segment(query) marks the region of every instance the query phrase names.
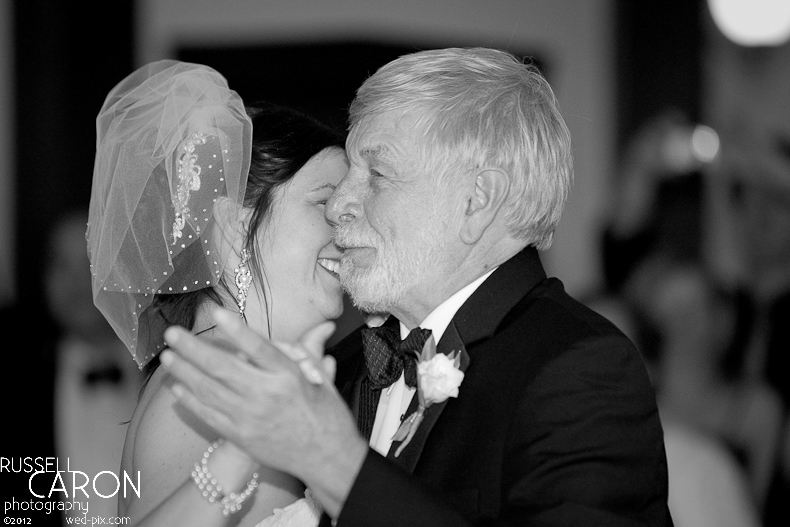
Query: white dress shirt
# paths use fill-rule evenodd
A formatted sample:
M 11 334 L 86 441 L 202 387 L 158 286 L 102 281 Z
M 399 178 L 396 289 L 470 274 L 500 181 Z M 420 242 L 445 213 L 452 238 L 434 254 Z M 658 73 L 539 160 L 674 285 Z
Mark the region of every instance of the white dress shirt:
M 400 378 L 388 388 L 382 390 L 377 409 L 376 416 L 369 443 L 372 448 L 384 456 L 389 452 L 393 437 L 400 425 L 403 414 L 407 411 L 416 389 L 409 387 L 405 384 L 404 374 L 402 372 Z M 441 304 L 429 314 L 419 326 L 424 329 L 430 329 L 437 345 L 446 329 L 458 310 L 472 294 L 488 277 L 497 268 L 494 268 L 457 292 Z M 401 321 L 400 326 L 401 339 L 405 338 L 410 331 Z

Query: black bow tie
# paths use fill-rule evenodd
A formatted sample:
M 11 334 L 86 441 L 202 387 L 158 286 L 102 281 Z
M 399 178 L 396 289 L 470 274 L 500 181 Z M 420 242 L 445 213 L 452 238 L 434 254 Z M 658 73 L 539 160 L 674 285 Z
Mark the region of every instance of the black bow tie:
M 386 324 L 379 327 L 362 329 L 364 359 L 367 365 L 370 387 L 374 390 L 379 390 L 387 387 L 397 381 L 403 371 L 406 384 L 413 388 L 417 386 L 417 354 L 421 353 L 424 345 L 431 334 L 431 330 L 415 327 L 401 342 L 397 327 L 393 328 L 393 324 Z

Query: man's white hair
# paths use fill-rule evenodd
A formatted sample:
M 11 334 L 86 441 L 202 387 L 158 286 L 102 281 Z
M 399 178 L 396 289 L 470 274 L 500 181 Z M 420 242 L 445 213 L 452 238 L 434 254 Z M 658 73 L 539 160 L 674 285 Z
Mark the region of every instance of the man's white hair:
M 560 113 L 555 95 L 548 83 L 535 66 L 523 62 L 508 52 L 484 48 L 450 48 L 423 51 L 403 56 L 383 66 L 363 83 L 350 107 L 350 127 L 352 131 L 363 120 L 375 114 L 397 110 L 414 117 L 418 128 L 421 161 L 427 173 L 437 175 L 450 185 L 454 174 L 482 168 L 497 168 L 505 171 L 510 177 L 510 193 L 505 204 L 505 217 L 510 234 L 543 251 L 551 245 L 554 230 L 560 219 L 573 179 L 573 166 L 569 131 Z

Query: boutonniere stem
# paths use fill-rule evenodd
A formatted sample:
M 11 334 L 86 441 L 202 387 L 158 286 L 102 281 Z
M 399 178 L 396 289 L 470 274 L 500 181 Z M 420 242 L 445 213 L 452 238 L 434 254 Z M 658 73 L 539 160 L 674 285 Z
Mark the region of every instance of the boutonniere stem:
M 444 402 L 448 397 L 457 397 L 464 374 L 460 369 L 460 352 L 454 351 L 447 355 L 437 354 L 435 338 L 431 335 L 425 343 L 421 354 L 415 352 L 415 359 L 418 363 L 417 368 L 417 384 L 418 408 L 402 422 L 392 439 L 394 441 L 402 441 L 395 453 L 396 458 L 409 443 L 416 432 L 424 417 L 425 412 L 431 404 Z

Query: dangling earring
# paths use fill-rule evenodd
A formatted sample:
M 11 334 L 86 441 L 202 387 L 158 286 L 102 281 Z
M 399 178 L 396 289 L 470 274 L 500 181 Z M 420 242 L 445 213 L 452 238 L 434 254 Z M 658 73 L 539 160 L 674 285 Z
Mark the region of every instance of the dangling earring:
M 252 283 L 252 277 L 249 268 L 247 267 L 247 263 L 250 257 L 250 252 L 246 249 L 241 250 L 241 260 L 238 265 L 234 270 L 235 274 L 235 284 L 238 290 L 236 297 L 240 317 L 246 321 L 246 318 L 244 313 L 246 308 L 246 301 L 249 288 Z

